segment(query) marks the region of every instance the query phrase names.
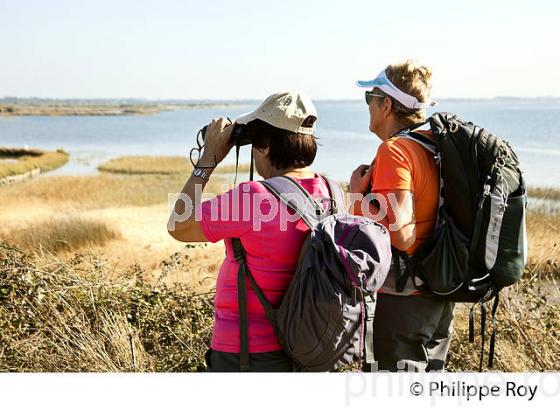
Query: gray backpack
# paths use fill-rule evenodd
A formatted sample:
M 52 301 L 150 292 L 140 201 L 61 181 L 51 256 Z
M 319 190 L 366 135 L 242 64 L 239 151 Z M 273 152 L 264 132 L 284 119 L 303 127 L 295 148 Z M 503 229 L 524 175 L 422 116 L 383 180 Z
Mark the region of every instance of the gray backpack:
M 247 279 L 254 290 L 283 348 L 292 359 L 298 371 L 329 371 L 357 361 L 360 368 L 363 361 L 371 365 L 373 361 L 373 321 L 377 291 L 382 285 L 389 270 L 391 259 L 390 237 L 386 228 L 368 218 L 346 214 L 344 195 L 338 184 L 326 178 L 332 197 L 325 199 L 331 202 L 329 215 L 323 208 L 318 200 L 314 200 L 297 182 L 288 177 L 280 176 L 260 182 L 284 204 L 296 212 L 310 228 L 310 232 L 303 245 L 296 270 L 280 306 L 276 308 L 270 304 L 247 267 L 244 250 L 239 238 L 233 238 L 232 243 L 236 259 L 240 264 L 237 281 L 240 328 L 240 362 L 241 372 L 249 369 L 247 310 L 246 305 Z

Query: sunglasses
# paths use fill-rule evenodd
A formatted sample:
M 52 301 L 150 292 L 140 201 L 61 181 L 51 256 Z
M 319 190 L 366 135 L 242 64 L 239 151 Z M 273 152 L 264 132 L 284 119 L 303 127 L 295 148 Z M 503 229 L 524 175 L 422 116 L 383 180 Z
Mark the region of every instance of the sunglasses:
M 385 95 L 377 94 L 372 91 L 365 91 L 365 100 L 367 105 L 369 106 L 373 97 L 383 98 L 387 97 Z

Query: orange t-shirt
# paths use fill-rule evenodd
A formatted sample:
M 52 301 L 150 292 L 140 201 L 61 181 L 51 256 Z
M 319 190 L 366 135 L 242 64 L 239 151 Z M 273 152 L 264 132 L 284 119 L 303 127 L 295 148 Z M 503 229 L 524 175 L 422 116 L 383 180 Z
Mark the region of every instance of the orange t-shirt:
M 439 170 L 432 153 L 414 141 L 396 136 L 384 141 L 378 148 L 372 175 L 372 192 L 381 194 L 393 190 L 408 190 L 412 192 L 415 207 L 416 239 L 413 245 L 405 251 L 410 255 L 431 235 L 436 220 L 439 195 Z M 422 131 L 423 135 L 431 139 L 431 133 Z

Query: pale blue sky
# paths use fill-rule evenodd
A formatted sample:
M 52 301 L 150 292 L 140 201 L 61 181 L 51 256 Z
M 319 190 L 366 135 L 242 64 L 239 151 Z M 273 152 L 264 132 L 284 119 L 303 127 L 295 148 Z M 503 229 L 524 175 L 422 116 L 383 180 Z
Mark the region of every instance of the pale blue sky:
M 105 98 L 259 99 L 279 89 L 300 88 L 316 99 L 360 99 L 362 91 L 354 86 L 355 80 L 370 78 L 391 61 L 408 57 L 418 58 L 432 66 L 434 71 L 434 95 L 439 97 L 560 96 L 560 27 L 560 2 L 539 0 L 524 1 L 480 0 L 460 1 L 321 1 L 285 0 L 272 2 L 263 0 L 215 1 L 166 0 L 150 1 L 129 0 L 63 1 L 0 0 L 0 96 L 76 98 Z

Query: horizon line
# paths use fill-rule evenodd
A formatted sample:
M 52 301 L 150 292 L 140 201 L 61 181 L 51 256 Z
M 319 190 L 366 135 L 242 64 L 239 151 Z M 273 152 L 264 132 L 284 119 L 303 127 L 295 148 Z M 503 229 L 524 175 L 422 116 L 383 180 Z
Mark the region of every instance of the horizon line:
M 259 98 L 226 99 L 208 98 L 198 98 L 194 99 L 182 98 L 152 98 L 130 97 L 97 97 L 93 98 L 81 97 L 40 97 L 30 96 L 26 97 L 8 96 L 0 97 L 0 103 L 12 101 L 31 101 L 35 100 L 39 102 L 59 101 L 92 102 L 107 102 L 111 101 L 116 102 L 140 102 L 163 103 L 250 103 L 262 100 Z M 433 97 L 437 101 L 481 101 L 504 100 L 555 100 L 560 99 L 560 96 L 552 96 L 530 96 L 526 97 L 516 96 L 471 97 Z M 354 102 L 361 101 L 363 98 L 316 98 L 312 101 L 319 102 Z

